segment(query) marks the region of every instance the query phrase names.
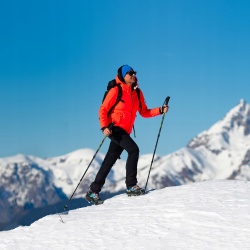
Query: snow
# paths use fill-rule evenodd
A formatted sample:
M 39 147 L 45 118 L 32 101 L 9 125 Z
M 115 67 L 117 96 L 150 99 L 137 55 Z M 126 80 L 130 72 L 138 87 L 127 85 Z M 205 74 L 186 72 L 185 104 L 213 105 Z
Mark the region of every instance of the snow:
M 27 227 L 19 227 L 11 231 L 0 232 L 0 249 L 5 250 L 28 249 L 72 249 L 94 249 L 142 249 L 146 250 L 157 249 L 193 249 L 197 250 L 216 249 L 250 249 L 250 195 L 250 182 L 230 180 L 226 181 L 210 181 L 174 187 L 170 187 L 159 190 L 153 190 L 144 196 L 136 197 L 128 197 L 124 194 L 113 197 L 105 201 L 103 205 L 87 207 L 69 211 L 69 215 L 61 215 L 65 223 L 61 222 L 58 214 L 47 216 Z

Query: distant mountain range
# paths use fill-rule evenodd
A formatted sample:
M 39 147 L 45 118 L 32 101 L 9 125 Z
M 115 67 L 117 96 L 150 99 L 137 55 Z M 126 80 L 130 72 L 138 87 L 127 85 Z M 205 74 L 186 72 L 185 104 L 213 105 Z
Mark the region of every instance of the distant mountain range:
M 206 131 L 202 132 L 189 142 L 187 146 L 166 156 L 157 156 L 156 154 L 148 185 L 148 189 L 157 189 L 169 186 L 179 185 L 208 180 L 213 179 L 225 179 L 250 180 L 250 105 L 243 100 L 241 100 L 238 105 L 228 112 L 225 117 Z M 25 225 L 32 222 L 45 214 L 56 212 L 58 208 L 62 208 L 66 201 L 71 195 L 92 158 L 95 152 L 90 149 L 81 149 L 62 156 L 53 158 L 43 159 L 32 156 L 18 155 L 11 157 L 0 159 L 0 229 L 10 229 L 20 225 Z M 125 161 L 118 160 L 109 175 L 103 189 L 104 195 L 107 197 L 122 192 L 125 188 Z M 104 154 L 98 154 L 92 164 L 73 198 L 78 198 L 79 203 L 74 205 L 74 207 L 87 205 L 82 199 L 100 166 L 104 158 Z M 152 155 L 142 155 L 139 160 L 138 169 L 138 175 L 139 185 L 144 186 L 148 173 Z
M 177 185 L 186 184 L 192 182 L 197 182 L 214 179 L 227 179 L 250 180 L 250 105 L 243 100 L 241 100 L 238 105 L 228 112 L 225 117 L 210 128 L 208 130 L 201 133 L 189 142 L 187 146 L 173 153 L 163 157 L 158 157 L 157 161 L 154 164 L 154 168 L 152 172 L 151 182 L 152 188 L 155 186 L 159 188 L 171 185 Z

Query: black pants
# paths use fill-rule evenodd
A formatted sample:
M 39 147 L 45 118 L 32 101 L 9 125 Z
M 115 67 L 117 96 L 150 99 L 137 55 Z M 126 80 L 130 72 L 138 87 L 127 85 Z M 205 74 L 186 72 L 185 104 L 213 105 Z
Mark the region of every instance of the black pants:
M 113 127 L 112 133 L 109 137 L 111 140 L 108 151 L 100 168 L 93 183 L 90 185 L 90 189 L 94 192 L 99 193 L 105 182 L 105 180 L 115 162 L 119 158 L 121 154 L 124 149 L 128 152 L 128 156 L 126 164 L 126 186 L 129 187 L 133 186 L 137 184 L 137 166 L 139 155 L 139 149 L 137 145 L 131 137 L 122 128 L 118 127 Z

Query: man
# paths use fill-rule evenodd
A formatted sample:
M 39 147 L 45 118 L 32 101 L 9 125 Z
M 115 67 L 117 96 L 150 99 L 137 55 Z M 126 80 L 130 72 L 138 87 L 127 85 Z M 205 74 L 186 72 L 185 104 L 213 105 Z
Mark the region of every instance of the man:
M 115 80 L 117 85 L 120 85 L 122 90 L 122 99 L 112 108 L 117 99 L 119 89 L 118 86 L 110 89 L 106 97 L 99 110 L 99 115 L 100 125 L 104 135 L 109 137 L 111 140 L 108 151 L 94 181 L 90 186 L 90 188 L 85 197 L 89 202 L 93 202 L 95 204 L 99 204 L 103 203 L 99 194 L 105 182 L 106 178 L 112 167 L 121 154 L 124 149 L 128 152 L 128 156 L 126 163 L 126 179 L 125 181 L 127 189 L 127 194 L 130 196 L 135 196 L 144 194 L 145 190 L 137 185 L 137 166 L 139 155 L 139 148 L 132 138 L 130 137 L 136 116 L 137 110 L 141 116 L 147 118 L 156 116 L 168 112 L 168 106 L 154 108 L 149 110 L 146 105 L 142 91 L 140 89 L 136 90 L 138 87 L 136 73 L 130 65 L 123 65 L 118 69 L 118 73 Z M 111 130 L 110 125 L 112 122 L 114 125 Z

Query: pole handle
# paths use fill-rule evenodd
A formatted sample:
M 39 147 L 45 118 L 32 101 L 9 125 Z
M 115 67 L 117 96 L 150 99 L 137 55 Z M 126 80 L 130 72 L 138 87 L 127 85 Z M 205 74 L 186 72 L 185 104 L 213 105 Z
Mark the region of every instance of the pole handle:
M 113 122 L 111 122 L 107 127 L 110 131 L 113 127 L 115 123 Z
M 166 105 L 164 106 L 168 106 L 169 100 L 170 100 L 170 96 L 167 96 L 163 104 L 163 106 Z

